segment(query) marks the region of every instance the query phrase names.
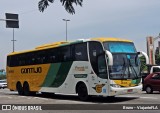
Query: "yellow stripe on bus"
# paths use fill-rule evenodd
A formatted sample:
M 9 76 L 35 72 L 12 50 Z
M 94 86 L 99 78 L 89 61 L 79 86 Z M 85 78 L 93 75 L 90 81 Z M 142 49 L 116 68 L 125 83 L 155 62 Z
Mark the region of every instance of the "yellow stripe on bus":
M 31 92 L 32 91 L 37 91 L 41 88 L 40 87 L 43 83 L 48 72 L 50 65 L 51 64 L 43 64 L 41 65 L 35 65 L 27 66 L 11 67 L 7 67 L 7 81 L 9 81 L 8 88 L 14 90 L 16 90 L 16 84 L 19 80 L 20 81 L 22 85 L 26 80 L 29 84 Z

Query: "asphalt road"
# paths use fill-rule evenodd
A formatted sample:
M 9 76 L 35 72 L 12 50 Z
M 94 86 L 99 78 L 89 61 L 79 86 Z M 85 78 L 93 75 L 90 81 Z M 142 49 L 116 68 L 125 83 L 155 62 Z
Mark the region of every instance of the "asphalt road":
M 131 113 L 135 113 L 135 109 L 136 111 L 136 113 L 144 113 L 149 112 L 151 113 L 160 112 L 160 93 L 158 92 L 154 92 L 154 94 L 147 94 L 144 92 L 136 94 L 130 94 L 118 96 L 114 98 L 100 97 L 94 97 L 90 99 L 90 100 L 86 102 L 80 101 L 78 97 L 75 95 L 64 95 L 60 94 L 52 95 L 44 95 L 40 94 L 40 93 L 33 96 L 19 96 L 17 92 L 10 91 L 7 89 L 0 89 L 0 102 L 1 106 L 4 105 L 14 105 L 16 106 L 28 104 L 26 105 L 37 105 L 38 107 L 38 104 L 46 106 L 48 106 L 48 110 L 44 112 L 50 113 L 54 112 L 63 113 L 70 113 L 74 112 L 79 113 L 86 113 L 86 109 L 87 111 L 87 113 L 95 113 L 99 112 L 106 113 L 106 108 L 107 110 L 108 108 L 107 113 L 117 113 L 124 113 L 129 111 Z M 144 108 L 144 104 L 148 106 L 154 108 L 151 110 L 143 110 Z M 32 113 L 40 113 L 45 111 L 32 111 Z M 13 113 L 22 112 L 16 110 L 17 108 L 14 109 L 17 111 L 12 111 Z M 55 108 L 59 111 L 55 111 L 49 109 L 53 109 Z M 9 113 L 10 113 L 10 111 L 4 111 L 2 112 Z M 27 113 L 29 112 L 27 111 L 22 111 Z M 155 107 L 158 107 L 158 110 L 156 110 L 157 108 Z M 74 111 L 77 109 L 79 111 Z M 132 110 L 132 106 L 134 107 Z M 71 109 L 74 108 L 73 110 Z

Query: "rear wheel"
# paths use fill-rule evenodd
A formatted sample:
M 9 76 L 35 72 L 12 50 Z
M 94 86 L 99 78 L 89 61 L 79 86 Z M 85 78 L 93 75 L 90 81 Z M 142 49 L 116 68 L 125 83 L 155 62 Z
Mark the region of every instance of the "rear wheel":
M 16 88 L 18 92 L 19 95 L 23 95 L 23 88 L 20 82 L 18 82 L 16 86 Z
M 78 85 L 77 88 L 78 98 L 79 96 L 80 100 L 84 101 L 88 100 L 89 97 L 86 85 L 83 83 L 82 83 Z
M 147 86 L 146 89 L 146 93 L 148 94 L 152 94 L 153 92 L 153 90 L 151 86 Z
M 30 90 L 29 85 L 26 81 L 23 86 L 24 95 L 27 96 L 29 96 L 31 94 Z

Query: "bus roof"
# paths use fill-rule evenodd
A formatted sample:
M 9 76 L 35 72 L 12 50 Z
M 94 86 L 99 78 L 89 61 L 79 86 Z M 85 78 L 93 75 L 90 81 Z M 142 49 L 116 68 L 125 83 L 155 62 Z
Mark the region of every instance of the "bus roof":
M 103 42 L 111 41 L 115 41 L 118 42 L 116 41 L 121 42 L 131 42 L 133 41 L 129 40 L 118 38 L 111 38 L 113 37 L 107 38 L 103 37 L 101 38 L 91 38 L 91 40 L 93 40 Z
M 33 50 L 29 50 L 17 52 L 13 52 L 8 55 L 8 56 L 11 55 L 22 54 L 23 53 L 32 52 L 36 51 L 41 50 L 52 48 L 54 48 L 67 45 L 78 43 L 90 41 L 94 41 L 105 42 L 109 41 L 107 42 L 111 41 L 126 42 L 132 42 L 132 41 L 124 39 L 118 38 L 112 38 L 100 37 L 102 38 L 98 38 L 84 39 L 79 39 L 75 41 L 71 42 L 61 41 L 63 42 L 56 42 L 48 44 L 43 44 L 45 45 L 38 46 L 34 49 Z

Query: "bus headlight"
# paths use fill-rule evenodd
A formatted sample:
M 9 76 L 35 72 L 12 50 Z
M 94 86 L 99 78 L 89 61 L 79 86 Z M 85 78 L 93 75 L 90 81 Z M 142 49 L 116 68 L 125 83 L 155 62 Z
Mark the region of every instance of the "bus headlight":
M 118 88 L 122 87 L 116 84 L 110 84 L 110 86 Z

